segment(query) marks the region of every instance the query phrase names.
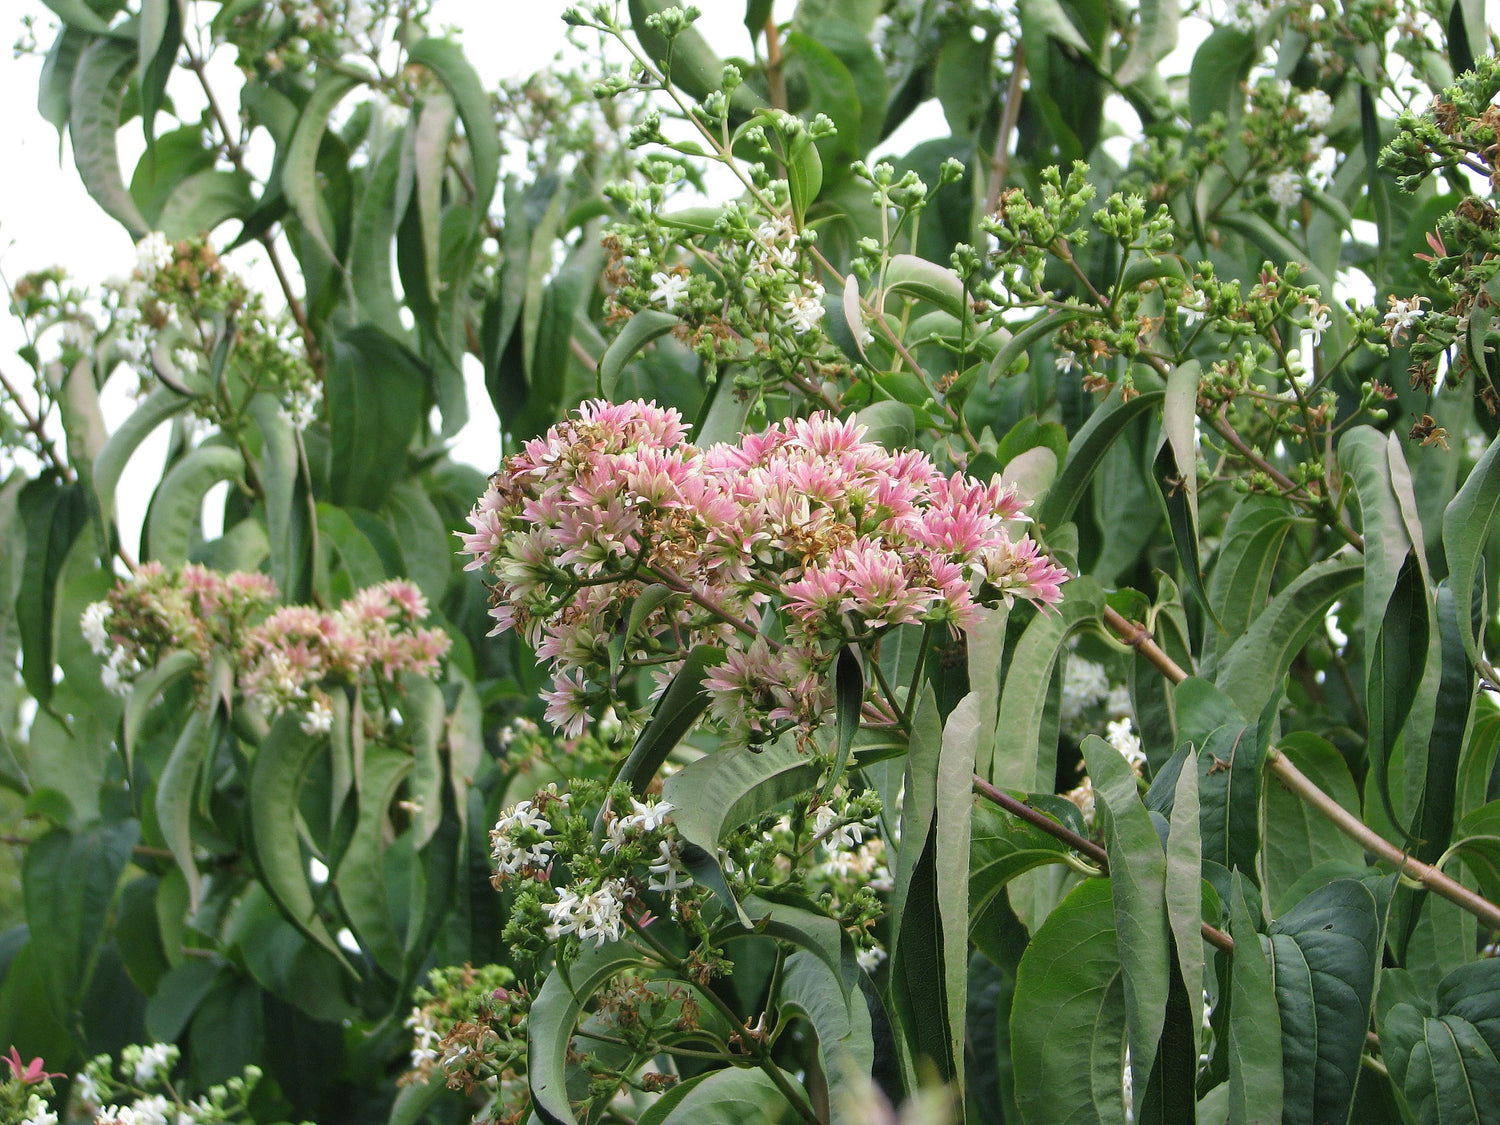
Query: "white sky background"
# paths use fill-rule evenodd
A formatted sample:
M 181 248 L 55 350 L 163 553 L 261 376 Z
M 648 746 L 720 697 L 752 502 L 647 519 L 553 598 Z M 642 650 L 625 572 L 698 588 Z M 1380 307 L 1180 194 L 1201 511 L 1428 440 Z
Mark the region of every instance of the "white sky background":
M 0 269 L 9 283 L 30 271 L 62 265 L 78 285 L 95 290 L 106 277 L 127 274 L 134 266 L 134 248 L 129 235 L 88 196 L 73 166 L 70 145 L 36 111 L 37 85 L 45 52 L 55 34 L 57 18 L 40 0 L 13 0 L 0 6 L 0 35 L 5 49 L 22 34 L 22 16 L 34 16 L 39 53 L 0 62 L 0 103 L 10 108 L 0 116 L 0 150 L 8 173 L 0 177 Z M 562 0 L 437 0 L 433 28 L 457 27 L 465 51 L 487 85 L 547 68 L 566 44 Z M 160 474 L 169 428 L 163 424 L 134 456 L 119 493 L 122 542 L 135 548 L 150 491 Z M 453 454 L 487 473 L 499 465 L 498 424 L 475 366 L 469 381 L 471 423 L 459 437 Z M 750 54 L 741 2 L 701 3 L 706 13 L 699 25 L 723 54 Z M 30 371 L 15 351 L 26 342 L 15 317 L 0 314 L 0 369 L 13 384 L 30 385 Z M 229 264 L 263 290 L 274 307 L 280 295 L 257 246 L 238 250 Z M 109 428 L 117 426 L 134 406 L 127 389 L 135 384 L 135 376 L 122 370 L 107 384 L 103 403 Z M 144 145 L 137 121 L 120 132 L 122 171 L 127 181 Z M 222 484 L 205 499 L 205 530 L 212 536 L 222 508 Z M 185 117 L 192 118 L 202 106 L 187 100 L 194 91 L 181 82 L 178 109 Z M 223 51 L 224 90 L 232 90 L 231 52 Z M 222 226 L 214 238 L 220 245 L 233 236 L 236 224 Z M 784 19 L 795 5 L 779 0 L 776 14 Z M 49 427 L 59 442 L 61 428 Z

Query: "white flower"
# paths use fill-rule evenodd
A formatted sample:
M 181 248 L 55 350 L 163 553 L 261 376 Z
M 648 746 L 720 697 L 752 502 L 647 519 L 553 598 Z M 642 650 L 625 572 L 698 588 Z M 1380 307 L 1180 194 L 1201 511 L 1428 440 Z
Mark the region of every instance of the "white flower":
M 21 1121 L 20 1125 L 56 1125 L 59 1119 L 57 1114 L 51 1110 L 47 1102 L 38 1095 L 33 1093 L 29 1097 L 26 1109 L 28 1116 Z
M 1076 354 L 1067 348 L 1058 348 L 1055 353 L 1054 364 L 1057 370 L 1063 372 L 1068 372 L 1079 366 Z
M 1313 347 L 1320 346 L 1323 333 L 1330 327 L 1329 306 L 1314 302 L 1308 306 L 1311 317 L 1309 331 L 1312 338 L 1311 342 Z
M 839 816 L 830 805 L 824 804 L 817 809 L 814 820 L 814 839 L 822 842 L 824 847 L 831 852 L 855 847 L 863 841 L 864 827 L 858 822 L 839 824 Z
M 1208 306 L 1207 294 L 1200 290 L 1195 290 L 1186 295 L 1178 307 L 1179 311 L 1183 315 L 1185 327 L 1192 327 L 1203 320 Z
M 1096 801 L 1091 780 L 1086 775 L 1079 786 L 1062 795 L 1080 809 L 1085 826 L 1093 827 L 1096 810 Z
M 651 281 L 657 287 L 650 292 L 648 299 L 654 302 L 660 302 L 668 312 L 672 312 L 677 302 L 685 298 L 688 286 L 688 278 L 680 274 L 671 274 L 658 271 L 651 274 Z
M 1321 132 L 1332 118 L 1334 108 L 1330 97 L 1321 89 L 1314 89 L 1299 94 L 1296 99 L 1296 106 L 1303 116 L 1303 123 L 1313 132 Z
M 581 941 L 594 937 L 596 948 L 603 945 L 606 940 L 619 940 L 623 926 L 623 906 L 629 890 L 622 879 L 612 879 L 570 906 L 571 921 Z
M 1272 202 L 1281 208 L 1289 208 L 1298 204 L 1302 197 L 1301 177 L 1296 173 L 1286 168 L 1270 174 L 1267 181 L 1267 193 Z
M 580 903 L 579 897 L 570 887 L 559 890 L 559 898 L 557 902 L 546 907 L 551 923 L 545 929 L 546 936 L 553 941 L 568 933 L 576 932 L 580 924 L 574 912 Z
M 1086 710 L 1096 704 L 1106 696 L 1109 690 L 1107 676 L 1102 666 L 1089 660 L 1074 656 L 1070 657 L 1065 668 L 1062 687 L 1061 718 L 1066 722 L 1077 718 Z
M 866 948 L 859 949 L 856 954 L 856 961 L 859 967 L 867 973 L 873 973 L 876 969 L 887 957 L 886 952 L 880 946 L 876 945 Z
M 1389 335 L 1392 344 L 1399 343 L 1403 333 L 1409 329 L 1425 316 L 1425 312 L 1420 306 L 1427 298 L 1417 296 L 1407 299 L 1399 299 L 1392 295 L 1388 298 L 1389 309 L 1384 318 L 1384 325 Z
M 650 832 L 658 831 L 663 827 L 674 807 L 671 803 L 664 801 L 654 801 L 647 803 L 632 800 L 633 814 L 623 819 L 629 828 L 638 828 L 643 831 Z
M 104 656 L 110 651 L 110 640 L 105 623 L 113 611 L 111 606 L 105 600 L 88 605 L 80 617 L 80 629 L 91 650 L 95 655 Z
M 77 1103 L 86 1108 L 99 1108 L 102 1104 L 101 1094 L 97 1084 L 92 1075 L 85 1071 L 74 1078 L 73 1087 L 73 1097 Z
M 307 711 L 302 718 L 299 725 L 303 732 L 310 735 L 326 734 L 331 731 L 334 717 L 333 711 L 328 701 L 320 695 L 313 698 Z
M 289 395 L 287 404 L 281 407 L 278 412 L 282 420 L 297 430 L 305 430 L 317 419 L 319 408 L 323 400 L 323 386 L 316 382 L 310 382 L 304 386 L 298 388 Z
M 1128 685 L 1120 684 L 1110 688 L 1105 703 L 1105 710 L 1111 717 L 1129 716 L 1134 712 Z
M 133 1077 L 137 1086 L 146 1086 L 155 1081 L 173 1066 L 177 1060 L 179 1052 L 172 1044 L 156 1043 L 141 1048 L 140 1053 L 133 1066 Z
M 129 696 L 133 678 L 143 670 L 143 666 L 128 648 L 120 647 L 113 650 L 100 673 L 102 684 L 110 693 L 122 697 Z
M 1139 737 L 1133 733 L 1132 721 L 1128 716 L 1117 720 L 1112 720 L 1107 724 L 1106 739 L 1136 770 L 1147 761 Z
M 137 269 L 149 282 L 159 270 L 164 269 L 171 265 L 174 259 L 174 249 L 171 243 L 162 232 L 154 231 L 149 233 L 136 244 Z
M 680 854 L 670 841 L 661 840 L 658 847 L 659 858 L 648 867 L 651 877 L 647 889 L 654 891 L 673 892 L 691 885 L 693 881 L 682 862 Z
M 139 1098 L 133 1107 L 135 1125 L 173 1125 L 174 1107 L 164 1096 L 158 1094 Z
M 822 303 L 824 292 L 822 285 L 815 282 L 808 284 L 807 292 L 795 293 L 782 303 L 782 311 L 787 314 L 788 322 L 795 334 L 801 335 L 813 330 L 824 315 L 825 309 Z

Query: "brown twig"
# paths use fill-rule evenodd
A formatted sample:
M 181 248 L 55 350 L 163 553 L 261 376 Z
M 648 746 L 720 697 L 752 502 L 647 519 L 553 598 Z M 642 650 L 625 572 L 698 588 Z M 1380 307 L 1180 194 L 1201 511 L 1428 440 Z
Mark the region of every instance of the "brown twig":
M 1124 617 L 1111 607 L 1106 604 L 1103 615 L 1104 622 L 1122 641 L 1136 650 L 1166 678 L 1175 684 L 1188 678 L 1188 672 L 1179 666 L 1155 641 L 1148 630 Z
M 4 374 L 0 371 L 0 384 L 15 404 L 24 419 L 27 429 L 36 438 L 45 457 L 58 472 L 66 482 L 71 483 L 76 479 L 73 470 L 60 455 L 51 439 L 46 433 L 39 416 L 33 413 L 15 387 Z
M 1004 792 L 976 774 L 972 777 L 974 790 L 995 804 L 1062 842 L 1100 866 L 1103 871 L 1108 871 L 1108 856 L 1105 849 L 1072 831 L 1043 813 Z M 1234 940 L 1228 935 L 1205 921 L 1200 923 L 1203 937 L 1222 952 L 1233 953 Z
M 766 75 L 769 95 L 772 106 L 785 111 L 788 101 L 778 29 L 774 16 L 767 18 L 764 29 L 767 51 Z
M 1012 68 L 1006 90 L 1001 119 L 996 136 L 989 179 L 987 187 L 984 215 L 993 215 L 997 208 L 1008 174 L 1010 140 L 1017 126 L 1022 98 L 1022 86 L 1026 72 L 1024 46 L 1021 42 L 1017 41 L 1012 61 Z
M 1312 782 L 1281 752 L 1274 747 L 1267 750 L 1267 764 L 1285 786 L 1365 849 L 1396 868 L 1401 875 L 1416 882 L 1474 915 L 1493 930 L 1500 930 L 1500 907 L 1472 891 L 1433 866 L 1415 859 L 1379 835 Z

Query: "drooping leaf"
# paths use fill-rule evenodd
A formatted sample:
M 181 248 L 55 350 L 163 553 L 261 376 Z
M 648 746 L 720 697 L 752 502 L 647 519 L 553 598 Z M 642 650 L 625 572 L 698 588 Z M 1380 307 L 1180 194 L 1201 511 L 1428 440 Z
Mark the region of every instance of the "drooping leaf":
M 626 365 L 651 341 L 670 331 L 682 321 L 672 313 L 647 308 L 634 314 L 608 348 L 599 363 L 598 374 L 601 395 L 608 400 L 614 400 L 620 374 Z
M 1448 580 L 1461 605 L 1472 592 L 1483 563 L 1484 551 L 1495 514 L 1500 508 L 1500 440 L 1490 444 L 1443 512 L 1442 539 L 1449 572 Z M 1458 623 L 1465 650 L 1472 662 L 1479 656 L 1473 625 L 1467 615 L 1461 615 Z
M 155 811 L 161 830 L 174 859 L 186 878 L 189 896 L 189 909 L 194 912 L 198 909 L 201 879 L 194 856 L 191 823 L 198 774 L 209 752 L 211 740 L 218 737 L 217 725 L 204 708 L 195 708 L 189 716 L 157 783 L 155 798 Z
M 79 484 L 64 484 L 52 477 L 41 477 L 23 486 L 18 499 L 18 511 L 25 530 L 25 557 L 15 604 L 15 619 L 22 646 L 22 675 L 28 691 L 40 703 L 46 705 L 53 693 L 54 613 L 58 598 L 58 583 L 71 550 L 88 521 L 88 503 Z
M 1236 945 L 1231 960 L 1231 987 L 1228 1034 L 1229 1068 L 1229 1125 L 1273 1125 L 1281 1121 L 1283 1104 L 1282 1041 L 1280 1017 L 1269 965 L 1246 898 L 1247 880 L 1237 877 L 1232 897 L 1232 934 Z
M 661 1097 L 638 1119 L 638 1125 L 700 1125 L 705 1121 L 721 1122 L 727 1125 L 768 1125 L 801 1119 L 787 1100 L 784 1091 L 762 1070 L 730 1067 L 714 1070 L 679 1084 Z M 800 1089 L 800 1085 L 792 1075 L 784 1077 L 789 1088 Z
M 169 566 L 188 561 L 194 532 L 199 526 L 204 499 L 211 488 L 221 481 L 243 479 L 246 469 L 244 458 L 237 449 L 226 445 L 201 445 L 172 465 L 153 496 L 147 520 L 146 536 L 151 556 Z
M 1282 590 L 1223 655 L 1216 677 L 1217 686 L 1246 714 L 1258 714 L 1282 689 L 1282 681 L 1296 654 L 1322 624 L 1327 608 L 1360 580 L 1363 568 L 1360 556 L 1343 552 L 1308 567 Z
M 106 933 L 99 923 L 109 910 L 120 878 L 139 835 L 139 822 L 129 820 L 99 824 L 76 833 L 60 828 L 46 833 L 28 847 L 22 869 L 22 880 L 28 925 L 45 939 L 33 945 L 38 975 L 54 1015 L 69 1028 L 75 1026 L 75 1011 L 90 978 Z
M 360 79 L 346 72 L 324 70 L 320 72 L 312 93 L 302 108 L 294 131 L 281 158 L 281 186 L 286 199 L 300 222 L 320 248 L 332 259 L 335 255 L 333 243 L 324 227 L 320 211 L 320 198 L 317 168 L 318 157 L 332 112 L 343 98 L 360 83 Z
M 407 452 L 421 415 L 431 377 L 423 363 L 400 343 L 372 325 L 354 328 L 334 339 L 329 350 L 326 390 L 330 423 L 332 500 L 338 505 L 378 509 L 392 486 L 402 478 Z
M 680 669 L 659 698 L 650 718 L 642 729 L 619 773 L 619 779 L 643 794 L 665 760 L 707 707 L 708 697 L 702 683 L 706 670 L 724 659 L 723 650 L 707 645 L 698 645 L 687 654 Z
M 1122 1078 L 1126 1040 L 1126 1006 L 1115 909 L 1107 880 L 1088 880 L 1073 890 L 1042 924 L 1020 961 L 1010 1024 L 1016 1100 L 1026 1125 L 1123 1125 L 1127 1121 Z
M 892 257 L 885 274 L 885 291 L 888 296 L 894 294 L 907 294 L 929 302 L 961 321 L 967 314 L 965 290 L 962 280 L 951 269 L 909 254 L 899 254 Z
M 988 802 L 975 799 L 971 832 L 970 887 L 969 895 L 971 916 L 976 921 L 982 916 L 991 899 L 1015 876 L 1041 865 L 1064 862 L 1069 850 L 1061 841 L 1021 820 L 1007 814 Z
M 107 214 L 119 221 L 135 239 L 143 238 L 149 228 L 125 185 L 118 158 L 117 137 L 126 85 L 138 59 L 136 44 L 104 36 L 87 45 L 80 54 L 71 84 L 69 127 L 76 167 L 87 191 Z
M 534 1000 L 528 1018 L 528 1076 L 535 1112 L 546 1125 L 578 1125 L 567 1092 L 568 1055 L 577 1019 L 584 1005 L 614 976 L 642 960 L 640 952 L 628 942 L 612 942 L 596 948 L 586 947 L 565 973 L 556 970 L 549 974 Z
M 1273 779 L 1268 779 L 1265 792 L 1264 833 L 1261 846 L 1266 898 L 1274 911 L 1302 875 L 1325 862 L 1341 862 L 1356 866 L 1363 863 L 1362 848 L 1299 797 Z M 1280 737 L 1276 747 L 1323 791 L 1358 817 L 1360 809 L 1359 795 L 1344 759 L 1329 742 L 1309 732 L 1297 732 Z
M 817 1036 L 819 1059 L 829 1085 L 830 1121 L 835 1125 L 862 1125 L 860 1093 L 869 1080 L 875 1053 L 871 1032 L 870 1014 L 856 980 L 836 973 L 810 949 L 799 949 L 786 959 L 780 983 L 781 1010 L 799 1012 L 810 1022 Z
M 1166 900 L 1166 860 L 1157 831 L 1137 792 L 1136 776 L 1122 755 L 1101 737 L 1089 735 L 1080 747 L 1089 771 L 1109 859 L 1109 879 L 1115 910 L 1115 926 L 1118 934 L 1132 1066 L 1142 1079 L 1136 1091 L 1137 1105 L 1154 1062 L 1165 1019 L 1172 957 L 1169 936 L 1171 931 Z
M 1343 878 L 1316 889 L 1270 927 L 1267 944 L 1282 1031 L 1282 1065 L 1284 1077 L 1284 1123 L 1300 1125 L 1346 1120 L 1354 1096 L 1369 1018 L 1380 951 L 1380 915 L 1373 895 L 1363 883 Z
M 1071 442 L 1067 459 L 1058 477 L 1033 516 L 1043 529 L 1057 529 L 1069 519 L 1093 476 L 1116 439 L 1135 421 L 1158 406 L 1164 399 L 1164 391 L 1146 391 L 1123 401 L 1117 388 L 1093 413 Z
M 367 748 L 360 785 L 358 819 L 352 836 L 337 869 L 337 886 L 340 905 L 361 948 L 393 979 L 400 973 L 402 952 L 395 926 L 383 860 L 389 846 L 386 836 L 390 806 L 402 782 L 412 768 L 412 758 L 404 752 L 377 745 Z
M 413 43 L 407 48 L 408 60 L 430 69 L 443 84 L 452 98 L 463 126 L 472 165 L 474 194 L 472 210 L 477 222 L 487 213 L 497 184 L 500 142 L 488 92 L 460 45 L 450 39 L 429 35 Z

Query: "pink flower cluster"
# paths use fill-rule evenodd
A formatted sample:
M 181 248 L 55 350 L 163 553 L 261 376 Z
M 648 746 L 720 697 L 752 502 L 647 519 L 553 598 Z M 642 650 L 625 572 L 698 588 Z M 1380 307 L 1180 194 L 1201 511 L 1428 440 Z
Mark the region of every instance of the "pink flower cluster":
M 616 657 L 610 651 L 648 586 L 670 591 L 626 639 L 623 664 L 649 666 L 664 685 L 692 646 L 711 643 L 727 655 L 705 678 L 713 716 L 737 740 L 758 740 L 780 722 L 815 727 L 831 707 L 830 666 L 845 642 L 870 647 L 893 625 L 920 624 L 965 629 L 976 621 L 976 606 L 1022 597 L 1046 605 L 1057 601 L 1067 574 L 1028 535 L 1013 536 L 1007 523 L 1023 518 L 1020 497 L 1005 483 L 943 475 L 919 450 L 892 452 L 863 439 L 864 427 L 821 413 L 703 450 L 689 443 L 680 413 L 650 403 L 594 401 L 507 460 L 471 514 L 462 550 L 493 579 L 495 634 L 514 627 L 554 669 L 546 717 L 569 735 L 581 730 L 593 705 L 608 703 Z
M 320 685 L 328 680 L 357 685 L 367 673 L 391 681 L 405 671 L 428 677 L 436 673 L 451 640 L 443 630 L 419 626 L 429 613 L 426 598 L 409 581 L 392 580 L 360 590 L 333 612 L 296 604 L 279 609 L 251 631 L 243 650 L 242 688 L 275 713 L 290 708 L 304 711 L 303 728 L 312 734 L 329 730 L 333 713 L 327 696 Z
M 170 650 L 188 650 L 206 667 L 217 652 L 233 660 L 241 689 L 276 713 L 291 707 L 303 713 L 302 726 L 312 734 L 329 730 L 333 715 L 323 682 L 359 683 L 366 674 L 389 680 L 406 671 L 426 676 L 435 675 L 451 641 L 442 629 L 420 627 L 429 613 L 425 597 L 409 581 L 393 580 L 361 590 L 334 611 L 296 604 L 271 611 L 277 595 L 275 583 L 263 574 L 243 572 L 220 574 L 192 563 L 171 571 L 152 561 L 82 613 L 81 629 L 95 652 L 106 659 L 103 676 L 108 688 L 128 695 L 131 679 Z

